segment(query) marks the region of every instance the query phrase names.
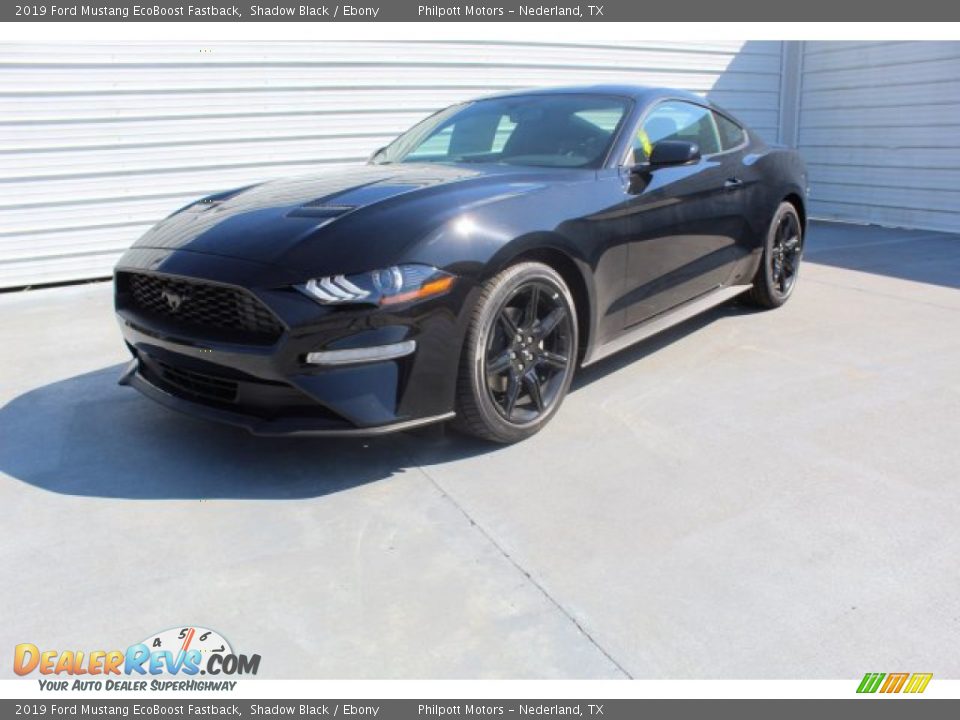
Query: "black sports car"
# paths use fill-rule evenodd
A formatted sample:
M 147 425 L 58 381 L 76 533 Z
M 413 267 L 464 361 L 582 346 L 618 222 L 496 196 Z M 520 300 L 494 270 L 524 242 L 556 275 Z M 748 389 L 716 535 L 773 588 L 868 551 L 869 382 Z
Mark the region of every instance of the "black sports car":
M 742 293 L 764 308 L 782 305 L 795 288 L 804 239 L 806 171 L 796 152 L 766 144 L 729 113 L 687 92 L 626 86 L 595 86 L 505 94 L 456 105 L 429 117 L 372 155 L 366 166 L 240 188 L 201 199 L 160 222 L 127 251 L 115 268 L 116 310 L 133 360 L 120 381 L 171 407 L 266 434 L 374 434 L 448 420 L 474 435 L 501 442 L 515 442 L 536 432 L 558 411 L 576 369 Z

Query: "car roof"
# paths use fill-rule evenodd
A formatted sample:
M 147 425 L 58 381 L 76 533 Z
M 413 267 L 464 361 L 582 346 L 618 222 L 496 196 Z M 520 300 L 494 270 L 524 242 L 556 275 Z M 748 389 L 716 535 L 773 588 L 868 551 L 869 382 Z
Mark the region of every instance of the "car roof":
M 703 97 L 687 91 L 671 88 L 622 84 L 599 84 L 593 85 L 530 88 L 498 93 L 482 97 L 482 99 L 502 98 L 535 95 L 566 94 L 578 94 L 612 96 L 617 96 L 633 99 L 644 103 L 648 101 L 663 97 L 687 99 L 700 103 L 712 104 Z

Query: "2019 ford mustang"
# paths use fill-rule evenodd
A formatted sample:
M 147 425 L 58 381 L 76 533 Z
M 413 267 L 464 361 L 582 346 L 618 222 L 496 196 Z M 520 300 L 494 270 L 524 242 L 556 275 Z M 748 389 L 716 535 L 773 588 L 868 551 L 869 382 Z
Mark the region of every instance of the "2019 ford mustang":
M 692 93 L 628 86 L 595 86 L 510 93 L 459 104 L 435 113 L 372 155 L 367 165 L 239 188 L 203 198 L 159 222 L 124 254 L 115 271 L 116 313 L 133 358 L 121 381 L 171 407 L 266 434 L 372 434 L 449 420 L 468 432 L 498 442 L 515 442 L 541 429 L 559 409 L 577 366 L 591 363 L 741 293 L 761 307 L 777 307 L 789 298 L 796 284 L 805 230 L 806 171 L 796 152 L 767 144 L 735 117 Z

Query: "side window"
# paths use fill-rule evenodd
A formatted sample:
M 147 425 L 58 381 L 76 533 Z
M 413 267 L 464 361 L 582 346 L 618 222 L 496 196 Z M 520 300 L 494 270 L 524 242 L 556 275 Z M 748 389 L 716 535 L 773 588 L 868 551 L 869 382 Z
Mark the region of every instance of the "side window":
M 721 146 L 724 151 L 738 147 L 745 141 L 745 133 L 742 127 L 726 117 L 720 114 L 714 113 L 720 137 Z
M 657 105 L 646 118 L 638 130 L 633 142 L 634 157 L 636 162 L 642 162 L 648 160 L 653 147 L 657 142 L 664 140 L 681 140 L 698 143 L 702 155 L 709 155 L 719 152 L 720 144 L 717 126 L 712 112 L 704 107 L 680 101 L 669 101 Z

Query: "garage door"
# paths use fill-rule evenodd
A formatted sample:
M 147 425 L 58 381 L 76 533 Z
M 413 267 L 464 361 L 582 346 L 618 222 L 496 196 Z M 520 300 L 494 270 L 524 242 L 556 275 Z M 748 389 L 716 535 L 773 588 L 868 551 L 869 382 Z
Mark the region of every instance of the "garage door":
M 119 254 L 154 222 L 201 194 L 285 175 L 309 172 L 362 160 L 396 134 L 438 107 L 480 94 L 526 86 L 614 82 L 665 84 L 707 94 L 739 113 L 763 135 L 776 139 L 779 118 L 781 44 L 760 42 L 699 45 L 669 43 L 589 45 L 411 42 L 217 44 L 203 47 L 184 44 L 50 45 L 0 44 L 0 289 L 108 276 Z
M 798 146 L 809 164 L 811 184 L 811 214 L 822 217 L 897 226 L 960 232 L 960 42 L 853 43 L 806 43 L 803 51 Z

